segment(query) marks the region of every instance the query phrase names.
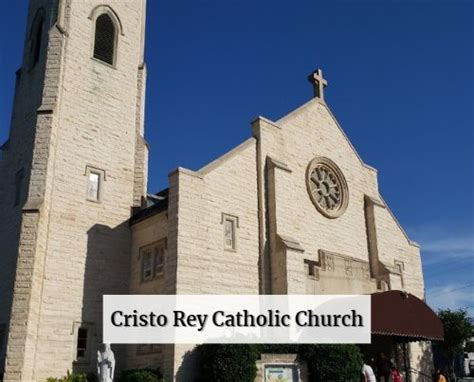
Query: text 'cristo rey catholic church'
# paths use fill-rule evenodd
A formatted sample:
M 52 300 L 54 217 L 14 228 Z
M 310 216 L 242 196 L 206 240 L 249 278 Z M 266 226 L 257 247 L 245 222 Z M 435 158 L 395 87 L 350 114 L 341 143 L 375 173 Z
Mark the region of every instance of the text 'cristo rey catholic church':
M 276 122 L 260 117 L 253 121 L 251 138 L 197 172 L 181 167 L 169 174 L 169 188 L 157 194 L 147 194 L 148 147 L 144 137 L 144 109 L 146 70 L 144 62 L 145 0 L 125 1 L 103 0 L 30 0 L 22 67 L 18 70 L 10 136 L 2 147 L 0 197 L 0 369 L 7 381 L 35 381 L 66 374 L 66 370 L 94 371 L 96 352 L 102 341 L 102 294 L 367 294 L 390 289 L 403 289 L 422 299 L 424 292 L 419 247 L 411 242 L 379 194 L 376 170 L 362 162 L 325 102 L 323 93 L 326 83 L 319 70 L 310 77 L 316 97 Z M 189 380 L 183 357 L 193 346 L 177 345 L 131 345 L 114 347 L 119 368 L 160 367 L 169 379 Z M 415 368 L 425 348 L 419 344 L 410 345 L 411 362 Z

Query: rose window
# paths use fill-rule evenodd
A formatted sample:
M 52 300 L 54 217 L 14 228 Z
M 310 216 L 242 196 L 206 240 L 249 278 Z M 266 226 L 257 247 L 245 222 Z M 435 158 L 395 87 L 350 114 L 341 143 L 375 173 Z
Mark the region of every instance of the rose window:
M 343 175 L 339 168 L 330 160 L 326 158 L 317 158 L 310 162 L 307 172 L 307 186 L 310 197 L 313 203 L 320 212 L 327 217 L 332 218 L 338 217 L 344 212 L 347 207 L 348 201 L 348 192 L 346 183 Z

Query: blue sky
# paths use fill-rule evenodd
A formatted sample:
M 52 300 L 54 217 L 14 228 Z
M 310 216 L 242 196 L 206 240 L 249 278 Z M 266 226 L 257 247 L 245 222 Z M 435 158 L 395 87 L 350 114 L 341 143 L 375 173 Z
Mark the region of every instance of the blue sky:
M 326 1 L 303 0 L 296 2 L 277 0 L 182 0 L 174 1 L 148 0 L 147 61 L 149 72 L 146 121 L 147 138 L 151 145 L 150 170 L 150 191 L 156 191 L 165 186 L 168 172 L 179 165 L 196 170 L 250 136 L 250 121 L 259 114 L 275 120 L 311 98 L 311 88 L 305 77 L 316 67 L 322 67 L 329 82 L 326 94 L 327 101 L 364 161 L 378 169 L 381 193 L 411 237 L 421 244 L 428 301 L 435 307 L 468 307 L 474 316 L 474 150 L 473 1 Z M 9 2 L 9 13 L 0 26 L 0 141 L 7 139 L 13 92 L 14 73 L 19 66 L 24 33 L 27 0 Z

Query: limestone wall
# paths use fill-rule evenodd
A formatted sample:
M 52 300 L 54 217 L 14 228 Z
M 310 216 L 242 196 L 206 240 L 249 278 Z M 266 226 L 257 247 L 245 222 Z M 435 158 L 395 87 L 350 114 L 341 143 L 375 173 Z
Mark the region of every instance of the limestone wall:
M 378 195 L 377 189 L 376 172 L 363 164 L 329 112 L 327 108 L 315 99 L 276 123 L 279 127 L 264 132 L 279 137 L 273 139 L 279 146 L 264 150 L 263 155 L 269 155 L 286 164 L 291 172 L 277 172 L 276 179 L 277 233 L 297 240 L 305 250 L 304 256 L 318 261 L 318 250 L 322 249 L 359 259 L 367 260 L 367 241 L 363 208 L 365 194 Z M 316 210 L 309 197 L 306 187 L 306 172 L 309 161 L 318 156 L 326 157 L 334 161 L 344 174 L 349 190 L 349 205 L 344 214 L 337 219 L 328 219 Z
M 254 125 L 254 135 L 259 138 L 259 163 L 266 163 L 269 157 L 276 165 L 276 170 L 261 166 L 260 170 L 264 172 L 267 202 L 264 207 L 271 209 L 264 214 L 268 220 L 265 226 L 271 229 L 263 237 L 271 242 L 265 247 L 272 247 L 271 239 L 277 235 L 298 243 L 304 250 L 297 273 L 293 277 L 298 279 L 305 274 L 304 259 L 321 263 L 319 250 L 328 251 L 340 256 L 369 263 L 369 239 L 367 235 L 367 219 L 364 209 L 366 196 L 374 199 L 381 200 L 378 189 L 376 170 L 364 164 L 343 132 L 327 106 L 318 99 L 314 99 L 275 123 L 261 117 Z M 374 224 L 376 233 L 375 248 L 381 262 L 390 266 L 390 271 L 395 271 L 395 262 L 403 263 L 403 287 L 421 298 L 423 294 L 423 286 L 419 248 L 410 242 L 387 207 L 375 207 L 375 216 L 369 224 Z M 346 211 L 338 218 L 330 219 L 322 215 L 314 206 L 308 194 L 306 186 L 306 173 L 309 162 L 316 157 L 326 157 L 334 161 L 341 170 L 347 182 L 349 202 Z M 375 290 L 373 281 L 368 281 L 366 286 L 357 287 L 353 282 L 349 288 L 344 288 L 335 281 L 324 289 L 326 293 L 346 292 L 351 289 L 353 293 L 367 293 Z M 342 283 L 347 277 L 344 268 L 335 269 Z M 399 288 L 402 283 L 393 281 L 394 287 Z M 371 277 L 377 276 L 371 271 Z M 271 270 L 272 275 L 278 271 Z
M 132 226 L 132 243 L 130 261 L 130 294 L 164 294 L 164 278 L 166 273 L 158 276 L 149 281 L 142 281 L 142 259 L 140 256 L 140 249 L 142 248 L 167 239 L 168 233 L 168 224 L 167 211 L 164 211 Z M 141 346 L 137 345 L 129 345 L 127 348 L 127 354 L 126 365 L 128 369 L 145 368 L 155 368 L 163 365 L 163 351 L 165 347 L 156 345 Z M 165 260 L 166 265 L 168 256 L 168 251 L 166 251 Z
M 253 294 L 258 293 L 258 225 L 256 157 L 255 143 L 253 138 L 240 147 L 236 154 L 222 159 L 220 163 L 196 173 L 179 171 L 179 197 L 178 246 L 177 250 L 178 270 L 177 293 L 182 294 L 221 294 L 244 293 Z M 224 249 L 224 238 L 223 213 L 238 218 L 238 226 L 236 230 L 236 250 Z
M 177 235 L 177 294 L 259 294 L 259 269 L 257 181 L 256 148 L 255 141 L 251 138 L 232 152 L 198 172 L 180 169 L 175 174 L 179 187 L 177 204 L 178 208 Z M 178 375 L 178 380 L 189 381 L 194 366 L 192 357 L 188 353 L 194 346 L 176 345 L 174 351 L 174 373 Z M 238 217 L 238 227 L 236 231 L 236 250 L 225 250 L 224 245 L 224 229 L 222 218 L 222 213 Z
M 30 64 L 30 54 L 29 54 L 31 27 L 40 6 L 45 7 L 45 12 L 54 13 L 54 9 L 45 1 L 37 1 L 30 4 L 27 22 L 24 57 L 23 62 L 16 75 L 16 83 L 9 138 L 0 152 L 0 175 L 2 180 L 0 184 L 0 241 L 1 245 L 0 256 L 0 326 L 4 328 L 3 347 L 0 346 L 0 373 L 2 373 L 7 341 L 9 321 L 12 301 L 22 215 L 22 209 L 26 202 L 29 190 L 30 170 L 32 166 L 33 150 L 37 120 L 37 110 L 42 102 L 44 76 L 42 75 L 46 66 L 46 56 L 45 51 L 48 44 L 48 24 L 44 29 L 42 35 L 41 53 L 38 62 L 33 68 Z M 15 206 L 15 197 L 16 191 L 15 182 L 16 174 L 23 168 L 24 175 L 19 203 Z
M 61 376 L 70 371 L 91 371 L 95 369 L 95 353 L 102 341 L 101 316 L 102 294 L 128 293 L 131 237 L 127 221 L 134 201 L 134 190 L 144 190 L 136 184 L 142 177 L 134 166 L 145 166 L 146 157 L 136 160 L 137 125 L 140 121 L 135 112 L 141 112 L 142 85 L 136 85 L 143 62 L 142 53 L 144 2 L 88 1 L 62 1 L 57 26 L 51 27 L 48 61 L 43 92 L 42 108 L 47 115 L 36 139 L 28 203 L 39 206 L 35 222 L 25 221 L 19 253 L 30 237 L 35 238 L 34 249 L 24 253 L 25 261 L 21 264 L 31 264 L 31 270 L 18 267 L 13 320 L 18 326 L 7 355 L 7 379 L 40 380 L 52 376 Z M 92 58 L 95 6 L 109 4 L 120 20 L 116 66 L 111 67 Z M 87 166 L 102 170 L 104 177 L 99 204 L 86 200 Z M 81 326 L 89 328 L 89 352 L 83 361 L 76 362 L 77 329 Z M 116 346 L 117 358 L 123 362 L 123 350 Z M 27 326 L 21 326 L 22 319 L 28 322 Z M 26 275 L 23 282 L 19 276 Z

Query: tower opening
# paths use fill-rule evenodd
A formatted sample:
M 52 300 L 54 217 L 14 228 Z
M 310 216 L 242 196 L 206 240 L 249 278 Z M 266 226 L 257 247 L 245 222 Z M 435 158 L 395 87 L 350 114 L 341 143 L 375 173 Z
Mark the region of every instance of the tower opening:
M 116 28 L 112 19 L 108 14 L 104 13 L 97 18 L 96 23 L 95 33 L 94 54 L 94 58 L 95 58 L 108 64 L 113 65 L 115 57 L 116 33 Z

